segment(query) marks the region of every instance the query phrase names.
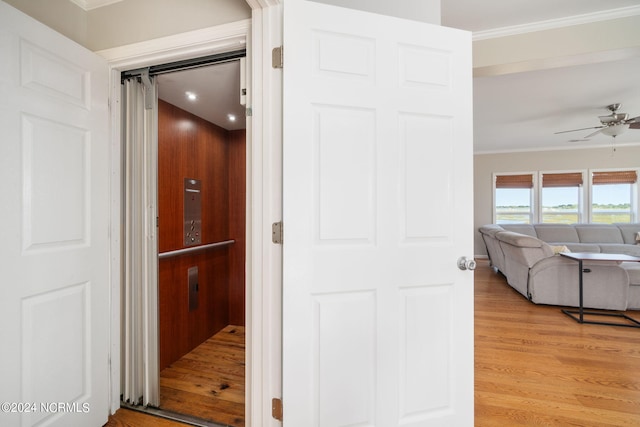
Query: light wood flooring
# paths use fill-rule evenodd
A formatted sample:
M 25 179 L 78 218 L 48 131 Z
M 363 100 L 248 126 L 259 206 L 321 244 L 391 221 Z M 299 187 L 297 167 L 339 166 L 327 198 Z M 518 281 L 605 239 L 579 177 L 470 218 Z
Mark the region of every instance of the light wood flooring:
M 213 422 L 225 426 L 244 427 L 245 369 L 245 328 L 238 326 L 227 326 L 195 349 L 165 369 L 160 374 L 160 408 L 167 411 L 183 414 Z M 163 427 L 184 426 L 183 423 L 169 420 L 127 409 L 120 409 L 107 423 L 107 427 L 145 427 L 158 426 Z
M 475 275 L 475 426 L 484 426 L 612 426 L 640 426 L 640 329 L 595 325 L 580 325 L 560 311 L 559 307 L 534 305 L 507 285 L 503 276 L 490 269 L 487 261 L 479 260 Z M 110 418 L 108 426 L 147 427 L 183 427 L 185 425 L 122 409 Z M 640 311 L 629 311 L 632 317 L 640 319 Z
M 228 326 L 162 371 L 160 375 L 160 395 L 161 409 L 187 414 L 233 427 L 244 427 L 245 373 L 245 328 L 238 326 Z
M 640 329 L 622 327 L 580 324 L 561 312 L 559 307 L 533 305 L 505 283 L 504 277 L 490 269 L 487 261 L 481 261 L 475 275 L 475 412 L 476 426 L 640 426 Z M 640 311 L 627 311 L 632 318 L 640 319 Z

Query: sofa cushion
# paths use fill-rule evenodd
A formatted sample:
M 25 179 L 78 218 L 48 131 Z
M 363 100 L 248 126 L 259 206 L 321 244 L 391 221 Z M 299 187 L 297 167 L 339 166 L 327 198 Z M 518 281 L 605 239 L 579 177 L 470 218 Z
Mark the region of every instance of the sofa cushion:
M 566 243 L 565 245 L 569 248 L 571 252 L 577 252 L 600 253 L 601 249 L 600 245 L 596 244 L 580 243 Z M 556 243 L 560 244 L 561 242 Z
M 523 234 L 534 237 L 538 237 L 537 236 L 535 229 L 532 224 L 502 224 L 503 229 L 505 230 Z
M 573 243 L 580 243 L 578 235 L 576 231 L 575 226 L 563 224 L 538 224 L 534 226 L 538 238 L 548 243 L 556 243 L 560 244 Z
M 635 256 L 640 256 L 640 246 L 636 245 L 616 244 L 608 244 L 602 243 L 599 244 L 600 248 L 600 252 L 605 253 L 623 254 Z
M 629 244 L 638 244 L 637 237 L 640 232 L 640 224 L 636 223 L 632 224 L 625 224 L 619 223 L 615 224 L 619 229 L 621 233 L 624 243 Z
M 622 235 L 619 228 L 613 225 L 597 224 L 582 224 L 578 225 L 574 225 L 581 243 L 613 243 L 622 244 L 624 243 Z

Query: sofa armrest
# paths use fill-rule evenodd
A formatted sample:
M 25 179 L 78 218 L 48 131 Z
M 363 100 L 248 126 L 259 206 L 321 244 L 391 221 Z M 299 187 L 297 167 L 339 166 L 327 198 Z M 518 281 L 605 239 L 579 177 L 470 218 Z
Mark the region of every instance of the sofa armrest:
M 513 246 L 537 248 L 542 247 L 545 242 L 535 237 L 515 232 L 507 231 L 503 231 L 495 234 L 497 239 L 506 243 L 513 245 Z
M 495 234 L 504 255 L 505 274 L 510 285 L 519 292 L 526 296 L 527 292 L 529 272 L 530 268 L 541 260 L 549 257 L 553 257 L 553 251 L 549 245 L 537 238 L 522 234 L 513 232 L 506 231 Z
M 500 241 L 500 245 L 507 260 L 517 262 L 530 268 L 540 260 L 555 255 L 550 245 L 534 237 L 513 232 L 505 231 L 496 234 L 496 238 Z
M 478 230 L 481 234 L 486 235 L 488 235 L 494 238 L 496 233 L 505 231 L 505 230 L 502 226 L 495 224 L 488 224 L 486 225 L 480 226 Z

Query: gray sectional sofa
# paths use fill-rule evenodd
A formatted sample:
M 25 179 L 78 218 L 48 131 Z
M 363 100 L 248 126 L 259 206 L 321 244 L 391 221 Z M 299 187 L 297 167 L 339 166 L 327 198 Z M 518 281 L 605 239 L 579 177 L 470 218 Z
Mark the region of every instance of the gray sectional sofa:
M 578 307 L 578 267 L 577 262 L 558 255 L 560 251 L 626 254 L 640 257 L 640 242 L 636 240 L 640 231 L 640 223 L 607 225 L 599 224 L 509 224 L 499 225 L 493 224 L 482 226 L 479 230 L 486 246 L 491 265 L 503 274 L 511 286 L 534 303 Z M 584 262 L 584 268 L 590 271 L 584 274 L 584 307 L 613 310 L 640 310 L 640 262 Z

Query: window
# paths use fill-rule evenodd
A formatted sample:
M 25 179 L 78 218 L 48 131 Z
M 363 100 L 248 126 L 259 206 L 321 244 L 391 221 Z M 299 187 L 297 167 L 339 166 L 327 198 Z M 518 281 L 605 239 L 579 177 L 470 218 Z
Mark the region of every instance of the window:
M 591 223 L 627 223 L 636 221 L 635 209 L 636 199 L 634 195 L 637 191 L 637 172 L 633 170 L 626 171 L 604 171 L 592 173 L 591 198 Z
M 581 207 L 583 176 L 582 172 L 570 172 L 566 173 L 541 173 L 541 180 L 542 184 L 541 193 L 541 208 L 540 210 L 542 223 L 562 223 L 569 224 L 582 222 Z
M 533 213 L 532 204 L 533 191 L 533 174 L 519 174 L 517 175 L 495 175 L 495 184 L 494 223 L 500 224 L 513 223 L 533 223 Z
M 493 173 L 494 189 L 493 221 L 497 224 L 520 223 L 524 224 L 541 223 L 599 223 L 603 224 L 618 223 L 631 223 L 640 221 L 639 209 L 640 205 L 640 187 L 638 183 L 639 168 L 617 170 L 545 171 L 505 173 Z

